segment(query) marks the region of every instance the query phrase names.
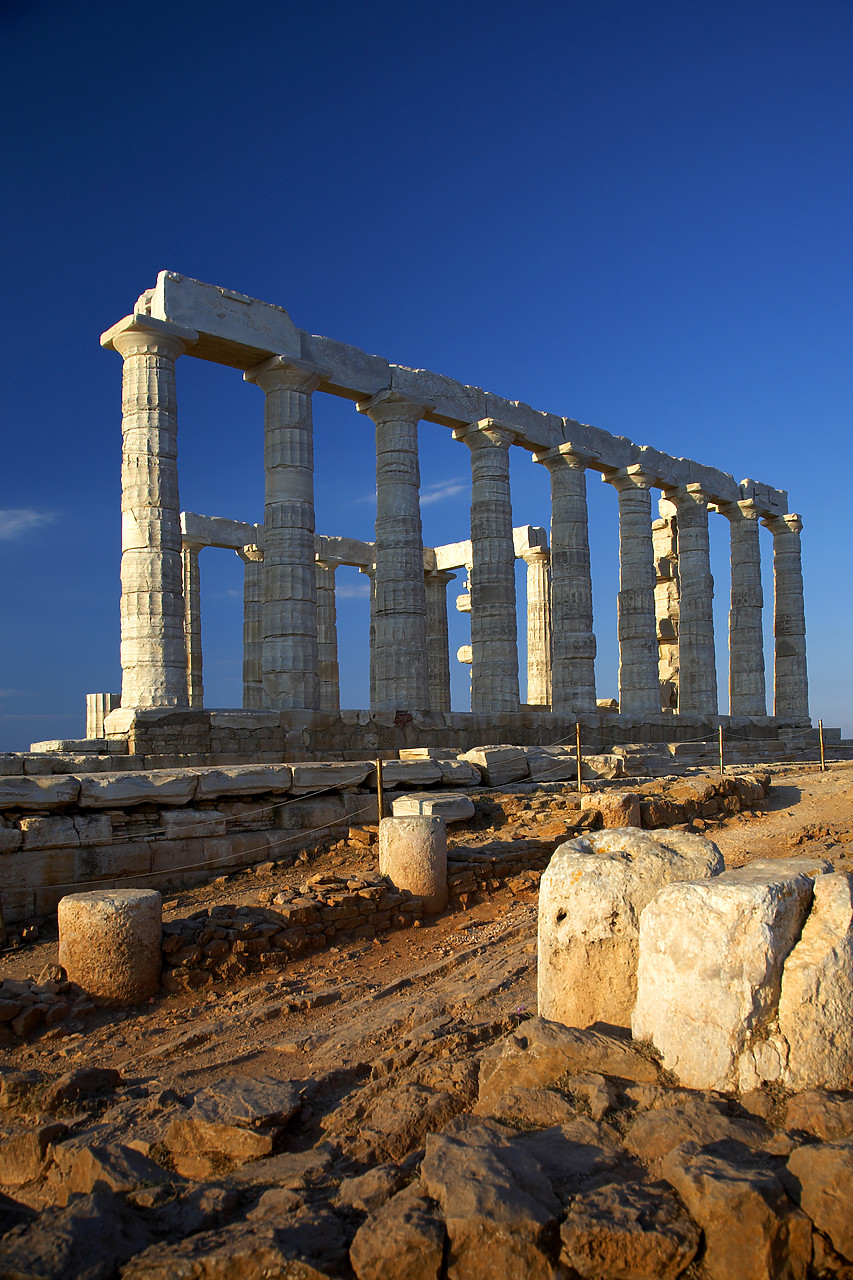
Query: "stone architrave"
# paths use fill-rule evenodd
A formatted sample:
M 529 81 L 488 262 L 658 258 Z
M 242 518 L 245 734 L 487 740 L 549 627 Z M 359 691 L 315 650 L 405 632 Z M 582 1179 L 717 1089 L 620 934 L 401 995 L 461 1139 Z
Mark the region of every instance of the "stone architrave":
M 457 576 L 447 571 L 432 570 L 425 573 L 426 611 L 426 636 L 429 694 L 429 710 L 435 712 L 450 712 L 451 706 L 447 598 L 447 584 Z
M 661 712 L 654 591 L 655 579 L 650 489 L 653 482 L 637 464 L 609 474 L 602 478 L 616 488 L 619 500 L 620 584 L 618 597 L 619 682 L 619 709 L 622 714 L 642 716 Z
M 184 542 L 182 550 L 183 572 L 183 586 L 185 609 L 185 638 L 187 657 L 187 684 L 189 707 L 203 707 L 203 663 L 201 633 L 201 613 L 199 559 L 200 545 Z
M 785 718 L 808 718 L 808 682 L 806 660 L 805 620 L 800 535 L 803 527 L 801 515 L 789 514 L 784 516 L 764 519 L 764 524 L 773 533 L 774 561 L 774 625 L 775 647 L 774 682 L 774 715 Z
M 519 711 L 519 694 L 514 546 L 509 468 L 509 449 L 515 434 L 489 418 L 454 431 L 454 438 L 465 443 L 471 451 L 472 472 L 471 527 L 472 564 L 469 571 L 471 610 L 472 684 L 471 709 L 473 713 L 495 713 Z
M 527 567 L 527 705 L 551 706 L 552 650 L 550 550 L 540 546 L 524 552 L 523 557 Z
M 121 655 L 123 707 L 188 707 L 177 451 L 177 416 L 175 361 L 199 337 L 195 331 L 141 315 L 132 315 L 103 334 L 100 342 L 123 356 L 122 423 L 123 444 L 122 463 Z
M 680 590 L 679 647 L 679 710 L 681 714 L 716 715 L 718 709 L 713 611 L 713 578 L 711 574 L 708 520 L 708 498 L 699 484 L 689 484 L 667 492 L 667 497 L 676 506 L 678 529 L 678 555 Z
M 371 418 L 376 428 L 377 499 L 372 653 L 375 673 L 371 708 L 377 711 L 426 710 L 429 702 L 426 642 L 426 606 L 419 490 L 418 424 L 427 406 L 414 403 L 393 390 L 385 390 L 365 401 L 358 401 L 358 410 Z
M 243 708 L 259 709 L 263 707 L 263 552 L 256 544 L 247 544 L 237 553 L 244 565 L 243 610 Z
M 324 561 L 318 558 L 316 562 L 318 635 L 318 666 L 320 685 L 320 710 L 337 712 L 340 708 L 339 673 L 337 635 L 335 582 L 336 562 Z
M 593 454 L 579 452 L 570 444 L 535 453 L 535 461 L 546 466 L 551 476 L 551 592 L 552 638 L 551 707 L 554 713 L 573 714 L 596 710 L 594 663 L 596 644 L 594 635 L 585 467 L 592 461 Z
M 290 357 L 276 356 L 244 372 L 245 380 L 256 383 L 265 393 L 264 439 L 265 473 L 263 644 L 263 673 L 264 705 L 276 709 L 317 709 L 319 704 L 313 455 L 312 394 L 323 378 L 323 371 L 316 366 Z
M 762 616 L 763 612 L 759 534 L 760 511 L 751 500 L 722 505 L 720 509 L 730 522 L 731 540 L 731 602 L 729 618 L 729 713 L 734 716 L 766 716 L 765 662 L 764 657 Z

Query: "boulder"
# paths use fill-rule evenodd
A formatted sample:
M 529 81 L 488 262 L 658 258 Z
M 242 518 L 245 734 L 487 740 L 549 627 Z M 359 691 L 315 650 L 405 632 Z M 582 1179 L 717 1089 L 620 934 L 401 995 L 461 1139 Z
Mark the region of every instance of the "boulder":
M 789 1100 L 785 1114 L 785 1127 L 790 1131 L 810 1133 L 824 1141 L 830 1141 L 853 1136 L 853 1098 L 834 1096 L 821 1090 L 815 1090 L 796 1095 Z
M 790 1156 L 787 1163 L 788 1177 L 786 1181 L 796 1200 L 820 1232 L 829 1237 L 835 1250 L 849 1261 L 853 1263 L 853 1216 L 851 1212 L 851 1189 L 853 1185 L 853 1141 L 799 1147 Z
M 723 870 L 722 857 L 714 844 L 700 836 L 673 832 L 654 833 L 630 829 L 589 833 L 558 846 L 540 882 L 538 944 L 538 995 L 540 1016 L 579 1028 L 599 1022 L 629 1027 L 635 1001 L 640 915 L 659 889 L 673 881 L 716 875 Z
M 61 1178 L 56 1200 L 60 1203 L 67 1203 L 70 1196 L 76 1194 L 87 1195 L 97 1190 L 108 1190 L 124 1194 L 142 1185 L 148 1186 L 174 1181 L 174 1176 L 136 1149 L 122 1144 L 74 1146 L 66 1154 L 61 1146 L 56 1152 L 56 1159 Z
M 523 748 L 504 745 L 477 747 L 463 754 L 460 758 L 472 764 L 479 770 L 484 784 L 488 787 L 496 787 L 527 778 L 529 774 L 527 759 Z
M 663 1159 L 677 1146 L 691 1139 L 702 1146 L 714 1143 L 729 1141 L 737 1142 L 750 1149 L 759 1150 L 767 1146 L 772 1136 L 771 1131 L 755 1120 L 741 1119 L 728 1115 L 725 1102 L 705 1099 L 700 1095 L 689 1095 L 684 1101 L 665 1108 L 647 1111 L 633 1120 L 625 1135 L 625 1144 L 628 1150 L 650 1165 Z
M 767 1041 L 778 1009 L 783 965 L 801 932 L 813 897 L 812 862 L 758 861 L 710 879 L 673 883 L 661 889 L 645 909 L 641 919 L 636 1005 L 631 1023 L 635 1038 L 649 1040 L 662 1055 L 663 1064 L 688 1087 L 727 1090 L 739 1085 L 745 1090 L 782 1076 L 782 1063 L 778 1049 Z
M 292 1081 L 279 1081 L 267 1076 L 258 1080 L 231 1076 L 222 1080 L 199 1092 L 186 1116 L 172 1120 L 164 1140 L 179 1172 L 191 1177 L 209 1176 L 218 1158 L 239 1162 L 261 1158 L 271 1153 L 279 1131 L 301 1107 L 299 1085 Z
M 705 1240 L 704 1264 L 712 1280 L 804 1280 L 811 1257 L 812 1229 L 808 1218 L 790 1202 L 779 1179 L 768 1170 L 751 1168 L 701 1150 L 696 1143 L 689 1142 L 676 1147 L 663 1163 L 662 1173 L 679 1194 L 696 1223 L 703 1229 Z
M 78 1277 L 88 1280 L 112 1280 L 121 1264 L 149 1244 L 149 1235 L 141 1217 L 125 1205 L 121 1196 L 108 1191 L 99 1191 L 90 1195 L 75 1197 L 66 1208 L 48 1207 L 31 1224 L 14 1227 L 2 1240 L 2 1274 L 11 1278 Z
M 576 1076 L 592 1072 L 650 1084 L 655 1084 L 661 1075 L 656 1062 L 636 1049 L 626 1039 L 592 1030 L 572 1028 L 540 1018 L 534 1018 L 526 1022 L 504 1039 L 488 1047 L 481 1057 L 477 1114 L 491 1114 L 504 1094 L 517 1089 L 539 1089 L 552 1084 L 564 1076 Z
M 379 1211 L 372 1214 L 357 1231 L 350 1248 L 350 1262 L 358 1280 L 437 1280 L 441 1273 L 446 1231 L 443 1223 L 436 1215 L 430 1201 L 423 1194 L 418 1185 L 414 1184 L 395 1195 Z
M 63 1124 L 47 1124 L 0 1145 L 0 1181 L 4 1186 L 15 1187 L 22 1186 L 40 1177 L 46 1170 L 51 1158 L 51 1146 L 67 1134 L 67 1127 Z
M 603 1277 L 629 1277 L 634 1280 L 674 1280 L 688 1266 L 697 1251 L 700 1234 L 672 1194 L 660 1189 L 629 1183 L 610 1183 L 595 1190 L 579 1194 L 572 1202 L 561 1229 L 562 1251 L 561 1260 L 586 1280 L 599 1280 Z
M 642 820 L 640 796 L 635 792 L 612 791 L 597 793 L 588 793 L 581 796 L 581 812 L 592 812 L 600 813 L 603 827 L 613 829 L 642 827 Z
M 394 817 L 399 817 L 421 815 L 442 817 L 446 823 L 469 820 L 475 816 L 474 805 L 469 797 L 460 793 L 442 792 L 437 794 L 412 794 L 395 796 L 392 801 L 392 812 Z

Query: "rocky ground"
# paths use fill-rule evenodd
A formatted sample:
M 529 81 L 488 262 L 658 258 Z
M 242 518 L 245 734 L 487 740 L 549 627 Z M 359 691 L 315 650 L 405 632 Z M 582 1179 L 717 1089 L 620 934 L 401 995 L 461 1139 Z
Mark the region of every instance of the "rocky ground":
M 97 1009 L 64 989 L 50 935 L 2 954 L 2 977 L 14 983 L 42 975 L 69 1014 L 31 1037 L 9 1037 L 0 1052 L 0 1277 L 236 1278 L 273 1277 L 676 1277 L 745 1280 L 853 1274 L 853 1094 L 763 1092 L 740 1097 L 681 1090 L 644 1047 L 606 1031 L 574 1031 L 536 1019 L 536 876 L 532 872 L 466 897 L 468 906 L 406 924 L 378 937 L 346 938 L 297 955 L 274 971 L 217 978 L 199 989 L 164 992 L 139 1010 Z M 765 811 L 693 819 L 734 867 L 757 857 L 826 854 L 839 870 L 853 870 L 853 764 L 838 764 L 822 775 L 813 768 L 776 767 Z M 376 872 L 376 848 L 354 834 L 304 865 L 247 872 L 166 899 L 167 923 L 232 906 L 255 907 L 315 876 L 369 880 Z M 501 796 L 452 842 L 473 851 L 505 841 L 542 853 L 567 835 L 566 790 Z

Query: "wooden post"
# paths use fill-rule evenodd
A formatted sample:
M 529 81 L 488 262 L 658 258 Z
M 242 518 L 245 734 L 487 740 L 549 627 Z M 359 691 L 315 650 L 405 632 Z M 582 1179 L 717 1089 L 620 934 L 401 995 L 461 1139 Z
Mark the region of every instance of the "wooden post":
M 820 767 L 821 771 L 826 771 L 825 750 L 823 723 L 822 719 L 819 719 L 819 736 L 820 758 Z
M 719 726 L 718 734 L 719 742 L 719 763 L 721 776 L 724 776 L 725 767 L 724 764 L 723 727 L 721 722 Z
M 380 821 L 384 818 L 384 796 L 383 783 L 382 760 L 378 757 L 375 761 L 375 766 L 377 778 L 377 795 L 378 817 Z
M 576 722 L 576 754 L 577 776 L 577 791 L 581 793 L 582 787 L 582 765 L 581 742 L 581 729 L 580 722 Z

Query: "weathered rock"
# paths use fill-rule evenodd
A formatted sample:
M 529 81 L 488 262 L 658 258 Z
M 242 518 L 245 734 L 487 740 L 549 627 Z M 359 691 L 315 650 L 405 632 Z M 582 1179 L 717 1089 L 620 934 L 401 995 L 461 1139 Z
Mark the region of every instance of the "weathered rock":
M 791 1098 L 787 1105 L 785 1116 L 786 1129 L 814 1134 L 825 1142 L 853 1136 L 853 1098 L 836 1096 L 820 1091 L 808 1091 Z
M 661 1190 L 630 1183 L 611 1183 L 592 1191 L 582 1193 L 573 1200 L 561 1229 L 562 1259 L 585 1279 L 600 1280 L 605 1277 L 629 1277 L 633 1280 L 675 1280 L 692 1260 L 698 1248 L 700 1233 L 671 1194 Z
M 612 829 L 637 828 L 642 826 L 640 796 L 634 792 L 611 791 L 599 793 L 589 793 L 581 796 L 581 812 L 592 811 L 600 813 L 603 827 Z
M 853 875 L 836 873 L 818 876 L 814 884 L 814 901 L 800 937 L 784 963 L 778 1010 L 778 1032 L 781 1055 L 788 1060 L 781 1076 L 786 1087 L 798 1090 L 819 1087 L 834 1089 L 853 1088 L 853 906 Z
M 479 770 L 467 760 L 441 758 L 436 761 L 441 773 L 441 779 L 442 785 L 460 787 L 475 787 L 480 785 L 481 777 Z
M 198 800 L 237 796 L 254 795 L 267 791 L 277 793 L 289 791 L 292 780 L 292 772 L 290 766 L 282 764 L 270 765 L 242 765 L 199 769 L 197 790 L 195 796 Z
M 358 1280 L 437 1280 L 441 1272 L 445 1238 L 445 1226 L 435 1213 L 430 1202 L 416 1184 L 398 1193 L 368 1219 L 357 1231 L 350 1248 L 350 1262 Z
M 48 1111 L 64 1104 L 77 1102 L 116 1090 L 121 1081 L 121 1075 L 118 1070 L 111 1068 L 88 1067 L 76 1069 L 57 1078 L 45 1091 L 44 1106 Z
M 571 1028 L 539 1017 L 523 1023 L 516 1031 L 487 1049 L 481 1060 L 477 1114 L 488 1114 L 497 1104 L 502 1095 L 514 1089 L 532 1089 L 552 1084 L 565 1076 L 575 1076 L 591 1072 L 652 1084 L 659 1079 L 660 1072 L 656 1063 L 633 1047 L 628 1040 L 594 1031 Z
M 522 748 L 511 746 L 498 745 L 480 747 L 465 752 L 460 758 L 474 765 L 479 771 L 486 786 L 496 787 L 528 777 L 529 773 L 527 759 Z
M 433 795 L 423 794 L 410 794 L 394 797 L 392 801 L 392 812 L 394 817 L 401 817 L 418 815 L 441 816 L 446 823 L 468 820 L 474 816 L 475 810 L 470 797 L 459 793 L 444 792 Z
M 647 1111 L 636 1118 L 625 1133 L 626 1148 L 647 1163 L 658 1162 L 679 1144 L 693 1140 L 701 1146 L 722 1141 L 737 1141 L 752 1149 L 758 1150 L 766 1146 L 771 1138 L 771 1132 L 758 1122 L 728 1116 L 724 1102 L 706 1101 L 698 1096 L 671 1107 Z
M 429 759 L 419 760 L 388 760 L 382 762 L 383 785 L 389 789 L 398 786 L 411 787 L 437 785 L 441 780 L 442 772 L 438 763 Z M 368 778 L 368 785 L 375 787 L 375 774 Z
M 84 775 L 80 777 L 79 805 L 83 808 L 123 808 L 145 803 L 160 805 L 186 805 L 194 798 L 198 781 L 198 774 L 189 770 L 151 770 Z
M 600 1120 L 616 1105 L 618 1094 L 614 1086 L 599 1073 L 589 1073 L 570 1078 L 566 1083 L 566 1088 L 574 1098 L 582 1100 L 588 1108 L 593 1120 Z
M 628 1027 L 635 1004 L 640 915 L 659 889 L 673 881 L 716 875 L 724 868 L 717 846 L 701 837 L 677 832 L 653 833 L 634 830 L 610 830 L 572 839 L 557 848 L 540 882 L 538 995 L 540 1016 L 582 1028 L 598 1022 Z
M 641 917 L 637 996 L 632 1025 L 635 1038 L 650 1040 L 663 1056 L 663 1064 L 689 1087 L 726 1090 L 739 1083 L 742 1089 L 754 1088 L 762 1079 L 779 1080 L 782 1068 L 779 1053 L 765 1045 L 778 1006 L 783 964 L 795 944 L 812 903 L 813 880 L 796 865 L 780 862 L 756 862 L 708 880 L 669 884 L 649 903 Z
M 141 1186 L 168 1182 L 175 1179 L 160 1166 L 136 1149 L 120 1144 L 75 1147 L 64 1157 L 61 1146 L 57 1151 L 57 1164 L 62 1180 L 57 1192 L 58 1203 L 67 1203 L 69 1196 L 80 1193 L 87 1195 L 95 1191 L 106 1190 L 125 1193 Z
M 12 1280 L 61 1280 L 111 1280 L 122 1263 L 149 1244 L 149 1234 L 141 1218 L 125 1205 L 121 1197 L 105 1190 L 90 1195 L 75 1197 L 66 1208 L 47 1207 L 31 1224 L 15 1227 L 0 1243 L 0 1274 Z
M 0 1182 L 5 1186 L 22 1186 L 40 1177 L 48 1166 L 51 1146 L 66 1134 L 68 1128 L 63 1124 L 47 1124 L 29 1133 L 23 1134 L 0 1146 Z
M 624 1151 L 615 1138 L 612 1131 L 586 1117 L 578 1117 L 562 1125 L 520 1133 L 512 1139 L 513 1146 L 533 1158 L 563 1203 L 591 1182 L 598 1182 L 617 1167 L 624 1158 Z
M 77 800 L 81 790 L 81 785 L 77 778 L 66 776 L 2 776 L 0 780 L 0 810 L 17 809 L 27 811 L 37 811 L 55 809 L 72 804 Z
M 546 1249 L 546 1229 L 553 1226 L 561 1205 L 536 1159 L 502 1135 L 491 1122 L 459 1117 L 440 1134 L 428 1135 L 420 1179 L 429 1195 L 441 1205 L 449 1239 L 448 1275 L 457 1280 L 477 1280 L 481 1277 L 500 1276 L 512 1280 L 537 1280 L 554 1275 Z
M 406 1176 L 399 1166 L 394 1164 L 380 1164 L 370 1169 L 362 1175 L 346 1179 L 340 1185 L 337 1198 L 338 1203 L 369 1213 L 374 1213 L 400 1190 Z
M 61 899 L 58 908 L 59 936 L 59 960 L 71 980 L 91 995 L 121 1005 L 133 1005 L 148 999 L 159 989 L 161 968 L 162 898 L 157 890 L 117 889 L 69 895 Z
M 685 1143 L 675 1148 L 663 1161 L 662 1172 L 681 1197 L 693 1218 L 703 1230 L 705 1238 L 704 1264 L 714 1280 L 804 1280 L 811 1255 L 811 1224 L 806 1216 L 790 1202 L 779 1179 L 769 1171 L 734 1164 L 720 1156 L 701 1151 L 696 1143 Z
M 562 1093 L 550 1088 L 514 1088 L 490 1100 L 490 1105 L 476 1105 L 475 1114 L 489 1115 L 498 1120 L 502 1119 L 539 1128 L 562 1124 L 576 1118 L 576 1109 Z
M 212 1157 L 241 1161 L 260 1158 L 272 1152 L 277 1129 L 285 1124 L 298 1111 L 301 1104 L 298 1085 L 292 1081 L 279 1081 L 269 1077 L 256 1080 L 238 1077 L 224 1079 L 197 1093 L 187 1116 L 172 1120 L 164 1140 L 175 1161 L 176 1168 L 188 1177 L 203 1173 Z
M 371 761 L 354 761 L 352 762 L 312 762 L 291 764 L 292 776 L 291 791 L 296 794 L 332 787 L 346 787 L 357 786 L 365 780 L 375 767 Z
M 819 1230 L 828 1237 L 839 1254 L 853 1263 L 853 1215 L 851 1211 L 851 1196 L 853 1192 L 853 1142 L 848 1141 L 798 1147 L 790 1156 L 787 1163 L 788 1175 L 787 1184 L 797 1202 Z

